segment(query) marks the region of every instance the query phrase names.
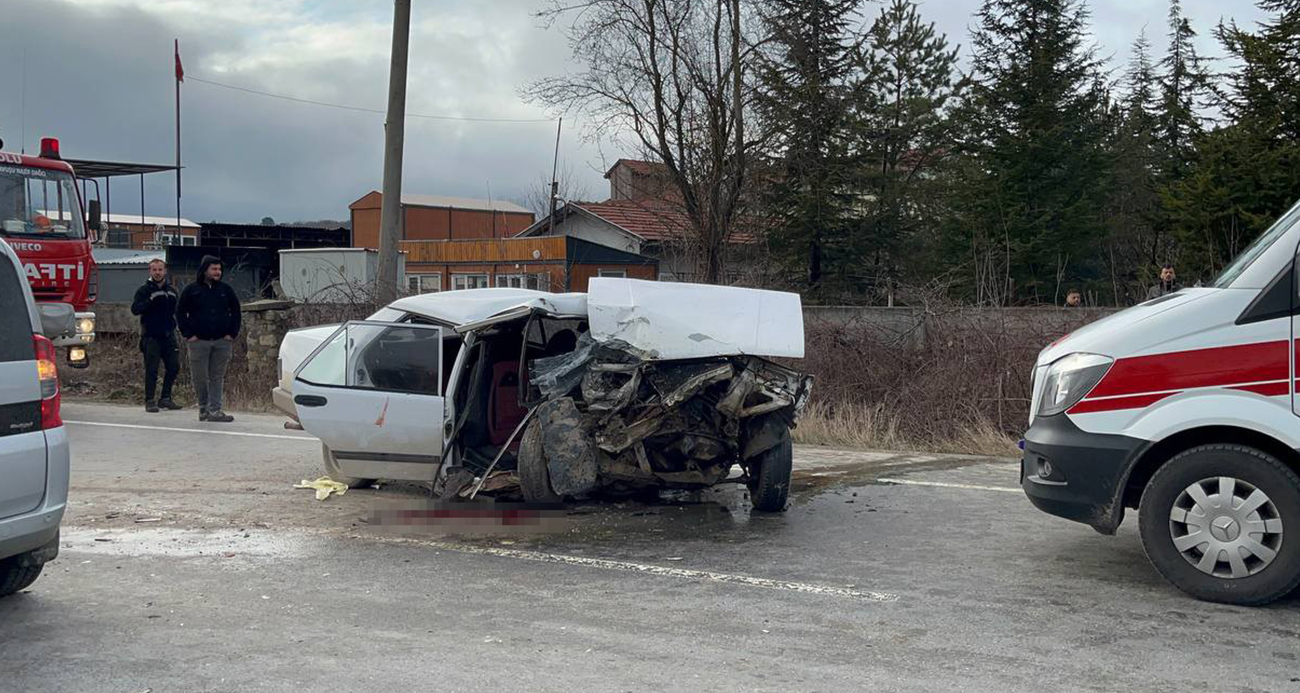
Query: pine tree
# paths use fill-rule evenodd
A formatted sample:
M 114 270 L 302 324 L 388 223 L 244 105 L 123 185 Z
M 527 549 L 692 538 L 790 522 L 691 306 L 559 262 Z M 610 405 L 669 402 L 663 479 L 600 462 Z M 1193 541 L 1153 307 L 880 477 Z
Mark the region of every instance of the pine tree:
M 950 103 L 959 95 L 962 85 L 953 83 L 959 49 L 950 49 L 946 36 L 938 33 L 933 23 L 925 23 L 912 0 L 895 0 L 879 14 L 867 33 L 862 52 L 862 77 L 854 92 L 854 155 L 858 172 L 856 188 L 860 196 L 857 208 L 865 212 L 856 222 L 852 248 L 869 275 L 863 278 L 868 286 L 884 284 L 882 293 L 892 298 L 903 255 L 917 257 L 906 248 L 921 239 L 922 231 L 932 231 L 940 213 L 934 188 L 937 170 L 953 149 L 954 123 L 949 117 Z
M 1119 303 L 1133 302 L 1143 298 L 1147 281 L 1142 269 L 1164 258 L 1169 242 L 1169 235 L 1163 232 L 1161 199 L 1163 156 L 1158 139 L 1160 87 L 1150 56 L 1150 45 L 1144 30 L 1133 45 L 1132 56 L 1123 80 L 1123 95 L 1113 119 L 1115 126 L 1111 142 L 1111 169 L 1108 178 L 1110 189 L 1106 216 L 1110 231 L 1107 260 L 1110 267 L 1110 294 Z
M 1233 24 L 1220 24 L 1215 34 L 1233 61 L 1219 107 L 1230 123 L 1203 136 L 1199 143 L 1197 161 L 1186 178 L 1173 184 L 1165 198 L 1172 225 L 1182 248 L 1182 261 L 1203 279 L 1209 279 L 1296 201 L 1300 193 L 1300 0 L 1259 0 L 1258 7 L 1274 15 L 1252 32 Z
M 1194 42 L 1196 34 L 1187 18 L 1183 16 L 1180 0 L 1171 0 L 1168 21 L 1168 51 L 1160 63 L 1160 106 L 1156 138 L 1164 151 L 1163 173 L 1168 181 L 1177 181 L 1185 175 L 1195 156 L 1195 140 L 1205 132 L 1201 110 L 1210 95 L 1210 76 L 1202 58 L 1197 53 Z
M 952 235 L 964 266 L 969 268 L 973 292 L 978 299 L 1000 302 L 1057 300 L 1066 281 L 1095 279 L 1103 272 L 1098 252 L 1107 232 L 1101 214 L 1106 198 L 1107 90 L 1094 49 L 1085 43 L 1088 13 L 1080 0 L 984 0 L 974 33 L 973 86 L 961 116 L 969 128 L 964 137 L 966 190 Z
M 770 182 L 765 207 L 774 224 L 768 239 L 776 259 L 788 268 L 807 272 L 802 282 L 813 293 L 827 293 L 829 284 L 844 287 L 848 270 L 845 223 L 849 185 L 846 161 L 846 135 L 854 42 L 849 29 L 858 0 L 768 0 L 763 22 L 770 45 L 759 67 L 760 90 L 755 100 L 765 131 L 770 134 Z

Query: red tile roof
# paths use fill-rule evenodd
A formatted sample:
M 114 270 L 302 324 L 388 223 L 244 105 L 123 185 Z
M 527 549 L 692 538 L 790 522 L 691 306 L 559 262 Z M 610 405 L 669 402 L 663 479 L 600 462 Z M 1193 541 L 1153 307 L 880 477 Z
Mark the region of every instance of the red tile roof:
M 649 161 L 628 159 L 619 159 L 604 173 L 607 179 L 613 172 L 617 168 L 622 165 L 629 169 L 634 175 L 649 176 L 661 176 L 667 178 L 668 172 L 666 168 L 662 163 Z
M 679 205 L 658 200 L 611 200 L 603 202 L 576 202 L 572 204 L 647 241 L 655 242 L 682 240 L 690 226 L 690 221 Z M 755 241 L 753 233 L 747 230 L 734 231 L 729 241 L 735 243 L 751 243 Z

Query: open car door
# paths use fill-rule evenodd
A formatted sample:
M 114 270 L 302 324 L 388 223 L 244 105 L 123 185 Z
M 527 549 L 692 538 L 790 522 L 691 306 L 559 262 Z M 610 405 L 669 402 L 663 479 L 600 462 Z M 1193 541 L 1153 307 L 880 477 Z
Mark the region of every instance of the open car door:
M 342 326 L 313 352 L 294 373 L 293 400 L 303 428 L 320 439 L 333 453 L 341 472 L 347 476 L 370 479 L 434 480 L 442 454 L 444 399 L 441 390 L 442 328 L 430 325 L 352 320 Z

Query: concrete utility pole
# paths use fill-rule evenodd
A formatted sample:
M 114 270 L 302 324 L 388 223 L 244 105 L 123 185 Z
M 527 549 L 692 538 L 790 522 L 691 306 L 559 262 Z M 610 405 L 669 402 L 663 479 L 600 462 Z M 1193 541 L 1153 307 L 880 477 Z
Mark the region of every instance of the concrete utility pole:
M 389 81 L 389 97 L 386 117 L 384 163 L 379 252 L 379 272 L 376 298 L 385 304 L 395 299 L 397 295 L 399 246 L 398 242 L 402 226 L 401 188 L 409 33 L 411 0 L 395 0 L 395 7 Z

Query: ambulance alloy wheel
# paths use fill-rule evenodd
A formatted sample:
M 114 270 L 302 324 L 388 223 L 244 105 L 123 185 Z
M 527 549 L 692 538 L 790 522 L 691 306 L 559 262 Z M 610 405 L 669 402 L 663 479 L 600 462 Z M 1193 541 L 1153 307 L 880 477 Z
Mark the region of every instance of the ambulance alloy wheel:
M 324 467 L 327 476 L 332 480 L 346 485 L 350 488 L 364 488 L 373 484 L 375 480 L 347 476 L 343 474 L 335 457 L 331 450 L 326 445 L 322 443 L 322 452 Z
M 1197 599 L 1240 605 L 1261 605 L 1283 597 L 1300 585 L 1300 480 L 1295 471 L 1262 450 L 1239 445 L 1215 444 L 1194 447 L 1176 456 L 1160 468 L 1147 485 L 1140 502 L 1139 519 L 1143 547 L 1154 566 L 1168 581 Z

